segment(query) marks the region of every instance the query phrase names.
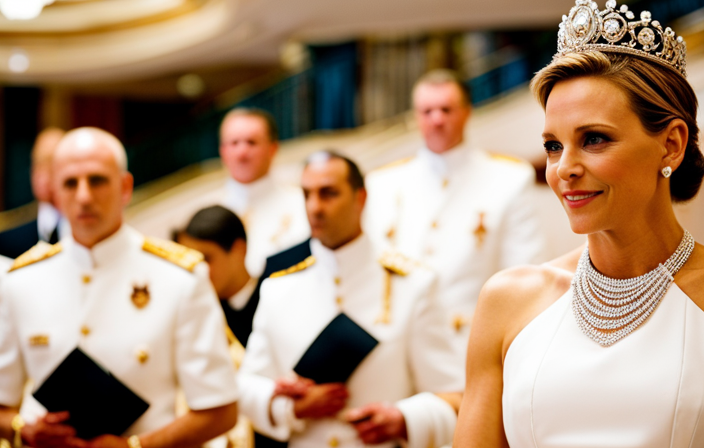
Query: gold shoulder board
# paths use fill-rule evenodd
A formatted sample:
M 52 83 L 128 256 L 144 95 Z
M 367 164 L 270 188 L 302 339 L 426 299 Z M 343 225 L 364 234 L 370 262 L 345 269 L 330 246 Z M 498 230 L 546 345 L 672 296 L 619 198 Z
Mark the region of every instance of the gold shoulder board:
M 516 163 L 523 164 L 527 163 L 526 161 L 517 157 L 512 156 L 503 154 L 495 153 L 490 153 L 491 158 L 495 160 L 512 163 Z
M 14 262 L 9 271 L 10 272 L 49 258 L 61 252 L 62 248 L 61 243 L 57 243 L 53 245 L 47 243 L 43 241 L 41 241 L 26 252 L 19 256 Z
M 412 157 L 408 157 L 397 160 L 381 166 L 381 167 L 376 168 L 371 172 L 375 172 L 384 170 L 392 168 L 406 164 L 411 161 L 416 157 L 414 156 L 410 156 Z
M 201 253 L 174 242 L 148 237 L 144 241 L 142 249 L 146 252 L 150 253 L 166 260 L 192 273 L 196 265 L 205 259 Z
M 408 275 L 415 265 L 419 264 L 403 254 L 396 252 L 386 252 L 379 258 L 379 263 L 389 272 L 402 276 Z
M 311 255 L 304 260 L 288 268 L 274 273 L 270 275 L 270 278 L 276 278 L 280 277 L 301 271 L 313 265 L 316 261 L 315 257 Z

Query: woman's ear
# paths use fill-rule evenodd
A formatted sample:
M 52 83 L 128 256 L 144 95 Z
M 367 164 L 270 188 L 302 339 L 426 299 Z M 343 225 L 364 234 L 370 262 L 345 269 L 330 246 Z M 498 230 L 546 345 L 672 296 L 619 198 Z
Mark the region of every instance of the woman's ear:
M 681 119 L 677 118 L 672 120 L 663 132 L 665 153 L 663 158 L 663 162 L 661 169 L 667 166 L 671 167 L 674 172 L 682 162 L 688 144 L 689 130 L 687 124 Z

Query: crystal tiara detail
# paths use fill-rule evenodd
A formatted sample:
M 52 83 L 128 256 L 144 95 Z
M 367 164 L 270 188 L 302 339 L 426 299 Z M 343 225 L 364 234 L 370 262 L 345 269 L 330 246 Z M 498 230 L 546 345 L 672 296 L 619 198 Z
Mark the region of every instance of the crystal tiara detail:
M 570 53 L 597 51 L 628 54 L 645 58 L 673 69 L 686 78 L 686 45 L 682 37 L 677 37 L 670 27 L 665 28 L 657 21 L 651 19 L 651 13 L 647 11 L 640 12 L 640 20 L 635 20 L 635 16 L 626 4 L 617 9 L 617 0 L 607 0 L 605 10 L 599 11 L 597 4 L 591 0 L 576 0 L 576 4 L 570 11 L 569 15 L 563 17 L 558 34 L 558 51 L 554 58 L 555 59 Z

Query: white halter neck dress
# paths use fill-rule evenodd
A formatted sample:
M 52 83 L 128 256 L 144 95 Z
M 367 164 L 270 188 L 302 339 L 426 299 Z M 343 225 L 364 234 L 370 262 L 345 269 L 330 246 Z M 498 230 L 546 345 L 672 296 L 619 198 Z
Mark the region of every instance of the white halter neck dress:
M 508 441 L 512 448 L 626 448 L 692 448 L 704 446 L 704 313 L 674 282 L 657 308 L 645 323 L 628 336 L 609 347 L 602 347 L 581 332 L 572 311 L 572 289 L 527 325 L 517 336 L 508 350 L 504 365 L 503 420 Z

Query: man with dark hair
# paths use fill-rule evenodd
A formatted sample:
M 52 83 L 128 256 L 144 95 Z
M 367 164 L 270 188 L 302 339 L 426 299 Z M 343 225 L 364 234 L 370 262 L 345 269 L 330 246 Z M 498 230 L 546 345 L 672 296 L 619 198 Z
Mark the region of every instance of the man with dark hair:
M 197 212 L 191 219 L 185 229 L 177 234 L 176 239 L 178 243 L 201 252 L 209 266 L 210 279 L 220 300 L 228 325 L 241 344 L 246 347 L 252 325 L 252 320 L 259 301 L 257 279 L 250 276 L 245 266 L 245 259 L 247 248 L 246 235 L 243 224 L 237 216 L 229 210 L 221 206 L 211 206 Z
M 471 320 L 481 287 L 495 272 L 512 266 L 542 261 L 543 241 L 539 220 L 531 199 L 535 181 L 535 170 L 526 162 L 506 156 L 492 155 L 478 148 L 470 147 L 465 140 L 465 128 L 472 111 L 468 92 L 456 73 L 447 70 L 435 70 L 420 78 L 412 92 L 414 112 L 424 143 L 415 157 L 382 168 L 368 175 L 369 205 L 365 220 L 365 229 L 376 244 L 382 247 L 391 247 L 411 257 L 422 260 L 438 274 L 440 298 L 449 313 L 446 325 L 453 330 L 455 342 L 464 355 L 469 335 Z
M 230 175 L 225 188 L 224 206 L 231 210 L 241 218 L 247 231 L 248 243 L 246 262 L 247 269 L 254 276 L 262 276 L 267 257 L 306 239 L 310 233 L 306 220 L 301 189 L 282 185 L 275 181 L 270 172 L 271 166 L 279 145 L 276 124 L 270 114 L 262 110 L 238 108 L 231 111 L 224 117 L 220 129 L 220 154 L 222 161 Z
M 456 408 L 464 380 L 460 354 L 453 351 L 449 329 L 443 325 L 443 311 L 434 298 L 435 275 L 418 264 L 396 253 L 378 257 L 361 228 L 361 217 L 367 197 L 361 172 L 352 161 L 332 151 L 323 151 L 308 157 L 302 176 L 302 184 L 312 236 L 309 245 L 312 256 L 273 275 L 262 283 L 261 296 L 248 346 L 240 371 L 241 409 L 258 431 L 282 441 L 288 440 L 290 448 L 315 447 L 404 446 L 422 448 L 450 443 L 456 420 Z M 296 373 L 295 367 L 323 331 L 340 320 L 353 322 L 379 342 L 355 368 L 345 382 L 314 381 Z M 321 369 L 334 368 L 334 362 L 325 357 L 314 364 Z M 345 344 L 355 345 L 358 340 L 346 340 Z M 352 334 L 345 326 L 344 334 Z

